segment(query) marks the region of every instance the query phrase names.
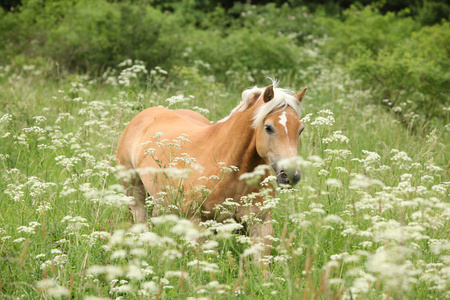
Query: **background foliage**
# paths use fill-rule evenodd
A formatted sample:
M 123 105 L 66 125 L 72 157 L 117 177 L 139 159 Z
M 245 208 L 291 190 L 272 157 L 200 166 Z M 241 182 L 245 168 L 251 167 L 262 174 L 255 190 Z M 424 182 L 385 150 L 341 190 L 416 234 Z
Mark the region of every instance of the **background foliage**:
M 27 0 L 4 3 L 0 25 L 0 60 L 5 63 L 25 64 L 31 62 L 48 66 L 48 75 L 65 74 L 76 72 L 98 74 L 128 58 L 143 60 L 148 68 L 161 67 L 170 71 L 180 66 L 196 66 L 200 73 L 226 83 L 231 74 L 247 74 L 257 81 L 275 72 L 279 74 L 293 74 L 317 63 L 317 52 L 322 53 L 324 58 L 349 70 L 353 77 L 362 80 L 365 87 L 373 89 L 379 104 L 399 105 L 399 98 L 406 98 L 413 103 L 398 113 L 403 123 L 413 125 L 419 130 L 426 123 L 445 124 L 448 117 L 449 71 L 449 28 L 446 2 L 433 1 L 417 2 L 409 6 L 403 1 L 372 1 L 357 3 L 341 2 L 336 10 L 329 10 L 333 2 L 324 1 L 321 5 L 307 2 L 270 3 L 250 6 L 240 2 L 190 1 L 153 2 L 149 1 L 58 1 Z

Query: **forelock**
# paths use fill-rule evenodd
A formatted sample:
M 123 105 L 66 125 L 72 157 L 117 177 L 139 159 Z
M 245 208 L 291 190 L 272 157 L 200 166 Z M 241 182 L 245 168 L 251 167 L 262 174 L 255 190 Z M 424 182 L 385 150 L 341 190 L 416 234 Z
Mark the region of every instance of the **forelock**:
M 301 108 L 300 101 L 294 96 L 294 92 L 286 89 L 278 88 L 278 81 L 274 79 L 271 79 L 274 90 L 274 98 L 267 102 L 263 104 L 256 110 L 254 115 L 252 124 L 252 128 L 257 128 L 264 120 L 267 116 L 279 108 L 285 109 L 288 105 L 294 110 L 299 117 L 301 117 Z M 250 100 L 254 98 L 254 97 L 258 97 L 255 104 L 260 101 L 263 101 L 262 96 L 266 88 L 259 88 L 255 86 L 255 87 L 242 91 L 242 100 L 238 107 L 237 107 L 232 111 L 231 116 L 236 110 L 241 111 L 246 110 L 249 106 L 251 102 Z M 227 118 L 220 121 L 225 121 L 228 117 Z
M 283 109 L 289 106 L 294 110 L 299 117 L 301 117 L 301 110 L 300 101 L 294 96 L 294 92 L 284 89 L 278 88 L 274 88 L 274 98 L 264 104 L 256 110 L 253 120 L 252 127 L 256 128 L 263 122 L 266 117 L 279 108 Z M 261 95 L 258 101 L 261 100 L 262 102 Z

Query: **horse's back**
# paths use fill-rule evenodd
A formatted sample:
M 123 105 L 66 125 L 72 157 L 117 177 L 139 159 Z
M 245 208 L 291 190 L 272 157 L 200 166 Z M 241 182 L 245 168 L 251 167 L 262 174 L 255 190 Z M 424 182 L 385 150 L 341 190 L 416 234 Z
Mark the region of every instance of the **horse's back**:
M 139 145 L 152 139 L 152 137 L 156 132 L 160 132 L 164 133 L 163 139 L 167 137 L 172 138 L 176 137 L 183 133 L 189 134 L 190 131 L 194 131 L 207 126 L 212 125 L 207 118 L 193 111 L 182 109 L 173 111 L 163 107 L 151 107 L 141 112 L 134 117 L 127 126 L 120 137 L 116 157 L 118 163 L 128 169 L 136 167 L 136 163 L 137 153 L 139 149 Z
M 196 125 L 203 126 L 207 126 L 211 125 L 211 123 L 207 118 L 200 114 L 194 111 L 186 109 L 178 109 L 173 112 L 175 113 L 183 118 L 196 124 Z

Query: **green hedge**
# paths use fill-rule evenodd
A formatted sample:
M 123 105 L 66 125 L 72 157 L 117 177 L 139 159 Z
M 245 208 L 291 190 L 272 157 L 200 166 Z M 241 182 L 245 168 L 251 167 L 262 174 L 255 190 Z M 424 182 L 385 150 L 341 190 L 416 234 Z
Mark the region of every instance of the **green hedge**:
M 180 59 L 182 53 L 186 45 L 183 35 L 184 28 L 180 28 L 179 23 L 175 15 L 167 14 L 149 6 L 144 7 L 125 3 L 109 3 L 105 1 L 76 1 L 72 2 L 29 1 L 18 14 L 7 14 L 7 22 L 12 23 L 16 20 L 14 29 L 9 32 L 8 40 L 15 45 L 9 52 L 9 57 L 19 52 L 18 47 L 30 50 L 25 50 L 29 56 L 41 56 L 57 62 L 63 67 L 70 70 L 87 71 L 96 71 L 106 66 L 114 66 L 127 58 L 138 58 L 144 60 L 150 65 L 160 65 L 167 66 Z M 20 36 L 15 36 L 15 32 L 20 32 Z
M 219 9 L 212 13 L 214 18 L 210 19 L 204 14 L 190 16 L 181 11 L 173 13 L 163 12 L 151 6 L 134 4 L 129 2 L 111 3 L 104 1 L 86 1 L 82 0 L 71 2 L 29 0 L 25 1 L 20 13 L 4 14 L 5 18 L 0 24 L 1 28 L 12 28 L 3 32 L 3 42 L 0 46 L 6 62 L 13 60 L 17 54 L 24 54 L 30 57 L 41 57 L 57 62 L 63 70 L 83 72 L 96 72 L 107 66 L 115 66 L 120 62 L 127 58 L 144 60 L 149 68 L 159 66 L 169 69 L 177 65 L 189 65 L 198 60 L 202 60 L 212 66 L 212 72 L 223 78 L 226 71 L 245 72 L 255 70 L 269 70 L 294 68 L 298 60 L 296 46 L 291 38 L 279 35 L 275 32 L 268 34 L 257 28 L 242 29 L 235 26 L 226 28 L 232 18 Z M 197 20 L 202 20 L 201 26 L 196 26 Z
M 329 29 L 331 40 L 322 52 L 336 62 L 345 65 L 353 76 L 361 80 L 365 88 L 371 88 L 379 102 L 396 108 L 397 112 L 405 118 L 405 122 L 412 122 L 408 118 L 417 118 L 418 113 L 426 122 L 440 120 L 447 122 L 448 115 L 450 84 L 450 27 L 447 21 L 431 26 L 421 27 L 419 23 L 411 18 L 391 13 L 382 15 L 370 7 L 360 10 L 354 7 L 345 13 L 344 21 L 323 18 L 322 23 Z

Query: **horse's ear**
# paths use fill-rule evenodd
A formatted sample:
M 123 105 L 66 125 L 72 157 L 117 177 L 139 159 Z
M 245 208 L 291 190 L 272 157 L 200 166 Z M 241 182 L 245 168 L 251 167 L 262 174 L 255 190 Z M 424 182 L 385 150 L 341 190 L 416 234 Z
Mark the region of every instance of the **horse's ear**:
M 264 102 L 266 103 L 273 99 L 274 95 L 273 85 L 271 85 L 267 87 L 264 92 L 263 97 Z
M 302 101 L 302 100 L 305 94 L 306 94 L 307 88 L 306 86 L 302 91 L 296 94 L 295 96 L 301 103 Z

